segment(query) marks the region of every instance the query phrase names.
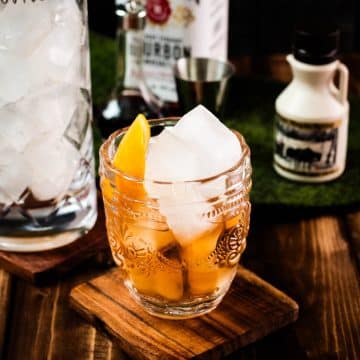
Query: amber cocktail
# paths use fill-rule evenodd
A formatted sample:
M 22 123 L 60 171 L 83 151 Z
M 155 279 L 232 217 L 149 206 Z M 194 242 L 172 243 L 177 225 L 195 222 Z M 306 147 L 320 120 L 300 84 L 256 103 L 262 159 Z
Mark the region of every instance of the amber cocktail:
M 104 200 L 108 236 L 115 262 L 122 269 L 125 283 L 131 294 L 146 310 L 155 315 L 168 318 L 182 318 L 193 317 L 211 311 L 219 304 L 229 288 L 236 273 L 237 265 L 246 245 L 250 216 L 249 192 L 251 187 L 251 169 L 249 149 L 240 133 L 234 132 L 241 148 L 241 158 L 231 169 L 211 177 L 192 181 L 156 181 L 131 177 L 113 167 L 112 159 L 121 140 L 127 129 L 115 133 L 106 141 L 101 150 L 101 184 Z M 177 120 L 166 119 L 151 122 L 152 132 L 175 125 Z

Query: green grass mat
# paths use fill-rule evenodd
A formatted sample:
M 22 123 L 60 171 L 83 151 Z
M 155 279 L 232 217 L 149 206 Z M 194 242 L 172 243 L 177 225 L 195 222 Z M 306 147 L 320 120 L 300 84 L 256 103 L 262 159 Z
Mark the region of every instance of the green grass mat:
M 306 211 L 321 209 L 336 210 L 360 206 L 360 97 L 354 97 L 350 99 L 351 107 L 347 169 L 341 178 L 329 183 L 311 185 L 293 182 L 283 179 L 275 173 L 272 167 L 272 149 L 274 101 L 285 85 L 262 79 L 249 79 L 235 78 L 232 82 L 228 102 L 228 110 L 224 121 L 229 127 L 239 130 L 245 137 L 252 151 L 252 161 L 254 170 L 253 179 L 252 201 L 254 205 L 275 208 L 294 208 Z M 101 106 L 107 99 L 112 89 L 114 81 L 115 57 L 115 46 L 114 41 L 93 33 L 91 39 L 93 97 L 95 106 Z M 97 137 L 97 149 L 101 140 Z
M 272 167 L 272 154 L 274 103 L 277 96 L 283 89 L 284 85 L 259 79 L 234 79 L 229 100 L 229 113 L 225 121 L 227 125 L 240 131 L 245 137 L 251 149 L 254 172 L 253 177 L 254 184 L 252 194 L 252 199 L 255 204 L 314 208 L 341 207 L 360 205 L 360 97 L 350 97 L 351 114 L 350 121 L 347 167 L 345 173 L 338 179 L 330 183 L 316 184 L 302 184 L 286 180 L 276 174 Z

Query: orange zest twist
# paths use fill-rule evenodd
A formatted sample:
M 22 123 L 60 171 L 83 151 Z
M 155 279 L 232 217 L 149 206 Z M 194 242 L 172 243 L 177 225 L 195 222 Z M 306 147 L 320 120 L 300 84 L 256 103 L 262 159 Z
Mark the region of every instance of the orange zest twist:
M 123 137 L 113 158 L 112 163 L 115 168 L 123 173 L 123 175 L 118 175 L 114 182 L 116 185 L 116 191 L 130 199 L 141 199 L 145 197 L 146 193 L 142 182 L 145 172 L 145 166 L 147 149 L 151 134 L 149 124 L 145 116 L 141 114 L 139 114 Z M 102 188 L 104 195 L 107 199 L 113 199 L 113 189 L 109 180 L 105 179 L 102 182 Z M 139 181 L 135 181 L 134 178 L 139 179 Z

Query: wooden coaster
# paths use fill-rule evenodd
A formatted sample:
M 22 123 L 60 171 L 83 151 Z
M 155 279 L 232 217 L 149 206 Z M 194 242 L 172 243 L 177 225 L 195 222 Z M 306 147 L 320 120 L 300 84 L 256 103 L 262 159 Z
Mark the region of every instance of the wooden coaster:
M 296 320 L 298 316 L 298 304 L 286 295 L 244 268 L 239 268 L 238 275 L 235 279 L 230 290 L 219 307 L 209 314 L 197 318 L 186 320 L 168 320 L 160 319 L 150 315 L 131 299 L 127 290 L 122 283 L 119 271 L 115 269 L 102 276 L 80 285 L 72 290 L 70 297 L 71 306 L 87 319 L 90 323 L 104 331 L 112 338 L 119 342 L 120 346 L 135 359 L 182 359 L 205 358 L 218 359 L 231 353 L 244 346 L 256 341 L 274 331 Z
M 93 256 L 109 251 L 106 234 L 104 212 L 100 202 L 98 218 L 95 227 L 89 233 L 73 243 L 67 246 L 53 250 L 35 253 L 26 253 L 0 252 L 0 267 L 9 272 L 37 284 L 44 283 L 52 279 L 56 276 L 66 273 L 85 260 Z

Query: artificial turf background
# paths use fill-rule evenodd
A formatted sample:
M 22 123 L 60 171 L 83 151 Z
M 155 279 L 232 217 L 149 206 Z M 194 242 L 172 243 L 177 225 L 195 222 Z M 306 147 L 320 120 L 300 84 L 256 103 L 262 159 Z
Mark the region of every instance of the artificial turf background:
M 290 209 L 303 212 L 322 211 L 336 212 L 359 206 L 360 201 L 360 97 L 350 97 L 350 121 L 347 168 L 343 176 L 333 182 L 321 184 L 303 184 L 289 181 L 282 178 L 275 173 L 272 167 L 272 150 L 274 107 L 274 101 L 285 85 L 258 78 L 234 78 L 230 87 L 227 112 L 224 121 L 229 127 L 239 130 L 244 136 L 252 151 L 253 177 L 253 187 L 251 198 L 253 205 L 267 209 L 290 210 Z M 91 60 L 92 66 L 93 100 L 95 109 L 101 108 L 108 98 L 114 85 L 115 71 L 115 42 L 111 39 L 92 32 L 91 37 Z M 97 152 L 101 141 L 95 129 L 95 147 Z

